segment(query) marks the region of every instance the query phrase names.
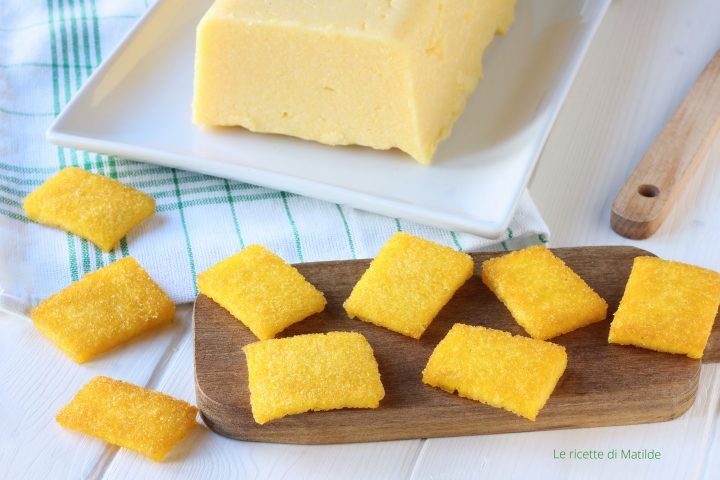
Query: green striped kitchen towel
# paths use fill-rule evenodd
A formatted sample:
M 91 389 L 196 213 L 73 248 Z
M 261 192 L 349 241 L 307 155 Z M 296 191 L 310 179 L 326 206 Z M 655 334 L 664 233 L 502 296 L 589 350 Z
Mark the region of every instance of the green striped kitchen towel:
M 462 250 L 510 249 L 547 240 L 547 228 L 528 194 L 524 194 L 504 241 L 499 242 L 416 224 L 402 219 L 389 218 L 284 192 L 183 171 L 148 165 L 129 160 L 53 146 L 44 140 L 44 131 L 70 98 L 148 6 L 144 0 L 3 0 L 0 4 L 0 286 L 5 300 L 29 306 L 94 270 L 128 255 L 135 257 L 177 302 L 191 301 L 196 293 L 195 275 L 251 243 L 263 244 L 290 262 L 372 257 L 393 233 L 401 229 Z M 76 166 L 117 179 L 152 195 L 157 201 L 157 214 L 134 230 L 112 253 L 104 253 L 91 243 L 64 232 L 29 222 L 22 208 L 22 198 L 64 166 Z

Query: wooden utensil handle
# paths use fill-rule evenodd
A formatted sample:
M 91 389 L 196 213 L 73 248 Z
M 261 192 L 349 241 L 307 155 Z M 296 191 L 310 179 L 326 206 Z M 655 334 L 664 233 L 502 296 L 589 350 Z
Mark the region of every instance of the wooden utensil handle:
M 694 85 L 687 96 L 662 130 L 617 195 L 612 205 L 611 222 L 612 228 L 621 235 L 633 239 L 646 239 L 658 229 L 677 200 L 694 172 L 706 156 L 712 144 L 720 133 L 720 51 L 718 51 Z

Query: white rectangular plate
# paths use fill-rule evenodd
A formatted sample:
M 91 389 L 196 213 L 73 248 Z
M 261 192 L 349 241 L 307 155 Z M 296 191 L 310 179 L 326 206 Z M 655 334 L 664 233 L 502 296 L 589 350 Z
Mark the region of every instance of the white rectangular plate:
M 333 147 L 283 136 L 252 133 L 240 128 L 207 130 L 191 124 L 195 27 L 212 0 L 159 0 L 96 72 L 46 132 L 49 140 L 59 145 L 100 152 L 280 189 L 396 217 L 493 238 L 504 232 L 577 70 L 610 0 L 518 0 L 515 22 L 507 36 L 495 38 L 484 58 L 484 76 L 449 138 L 440 145 L 433 166 L 422 166 L 399 151 L 378 151 L 361 147 Z

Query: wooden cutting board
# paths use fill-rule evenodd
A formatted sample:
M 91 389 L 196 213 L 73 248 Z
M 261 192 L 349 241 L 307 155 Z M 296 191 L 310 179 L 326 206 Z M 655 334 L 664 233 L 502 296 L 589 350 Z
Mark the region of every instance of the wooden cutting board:
M 414 340 L 361 321 L 348 319 L 341 305 L 369 264 L 369 260 L 301 264 L 296 266 L 306 278 L 324 292 L 328 302 L 327 310 L 291 327 L 279 336 L 338 330 L 352 330 L 364 334 L 374 349 L 386 393 L 379 409 L 351 409 L 293 415 L 258 426 L 252 419 L 247 386 L 247 366 L 241 346 L 257 340 L 246 327 L 206 296 L 198 295 L 194 311 L 196 392 L 198 406 L 207 425 L 218 434 L 243 440 L 285 443 L 318 444 L 468 435 L 657 422 L 672 419 L 684 413 L 693 403 L 698 385 L 700 361 L 685 357 L 606 343 L 610 319 L 552 339 L 567 348 L 569 360 L 565 374 L 535 422 L 425 385 L 421 381 L 421 373 L 433 348 L 456 322 L 502 329 L 517 334 L 525 334 L 506 309 L 475 275 L 461 288 L 433 322 L 420 340 Z M 617 309 L 634 257 L 650 253 L 633 247 L 585 247 L 554 249 L 555 253 L 590 284 L 609 304 L 609 319 Z M 703 361 L 720 360 L 720 321 L 716 323 Z M 498 254 L 472 253 L 478 275 L 483 261 Z

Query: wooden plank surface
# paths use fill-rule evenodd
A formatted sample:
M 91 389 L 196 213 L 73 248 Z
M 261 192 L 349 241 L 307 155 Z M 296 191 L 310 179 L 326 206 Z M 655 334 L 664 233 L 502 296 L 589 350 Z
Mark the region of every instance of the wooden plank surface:
M 347 478 L 399 479 L 556 478 L 604 479 L 720 478 L 720 419 L 718 408 L 720 385 L 720 365 L 703 365 L 696 402 L 686 414 L 670 422 L 640 425 L 360 444 L 316 446 L 282 445 L 235 441 L 200 429 L 162 464 L 122 448 L 104 456 L 96 468 L 77 468 L 84 463 L 94 465 L 88 453 L 105 449 L 103 442 L 59 429 L 52 418 L 53 405 L 72 395 L 86 378 L 69 381 L 62 365 L 47 369 L 60 359 L 51 349 L 39 350 L 16 318 L 0 315 L 6 333 L 0 351 L 4 366 L 0 394 L 0 452 L 5 453 L 0 479 L 45 478 L 169 479 L 242 478 L 332 479 Z M 639 245 L 661 256 L 720 270 L 720 216 L 716 215 L 720 204 L 720 149 L 717 145 L 657 234 L 642 243 L 617 236 L 609 227 L 609 202 L 684 96 L 695 78 L 720 44 L 720 4 L 715 0 L 682 1 L 639 0 L 612 4 L 551 133 L 530 190 L 552 232 L 552 245 L 627 244 Z M 149 383 L 134 372 L 109 371 L 104 363 L 81 368 L 83 376 L 112 374 L 194 402 L 192 334 L 188 332 L 157 367 L 157 376 Z M 654 448 L 664 453 L 659 461 L 615 461 L 553 460 L 553 449 L 569 448 L 606 449 L 619 447 Z M 153 368 L 161 345 L 123 350 L 112 360 L 119 366 L 138 365 Z M 115 4 L 98 13 L 140 13 L 143 3 Z M 14 388 L 22 378 L 34 387 L 18 393 Z M 185 322 L 185 306 L 179 307 L 179 323 Z
M 287 329 L 280 336 L 350 329 L 364 334 L 374 349 L 387 395 L 378 409 L 350 409 L 290 416 L 260 426 L 253 421 L 249 403 L 246 362 L 241 346 L 258 340 L 248 329 L 208 297 L 200 295 L 195 303 L 195 374 L 198 405 L 208 426 L 223 435 L 245 440 L 307 444 L 406 439 L 656 422 L 675 418 L 687 410 L 694 400 L 701 362 L 685 357 L 607 343 L 609 321 L 600 322 L 552 340 L 567 347 L 569 362 L 565 375 L 536 421 L 532 422 L 507 412 L 449 394 L 422 384 L 421 373 L 432 350 L 455 322 L 479 325 L 525 334 L 505 307 L 479 280 L 482 261 L 498 254 L 474 253 L 476 274 L 459 290 L 418 341 L 357 320 L 348 319 L 341 305 L 368 265 L 369 260 L 324 262 L 296 265 L 303 275 L 327 295 L 328 305 L 325 311 Z M 621 297 L 634 257 L 649 253 L 633 247 L 560 248 L 555 252 L 609 302 L 609 312 L 614 312 Z
M 142 455 L 128 449 L 119 449 L 116 456 L 103 473 L 102 478 L 117 480 L 150 479 L 154 480 L 205 479 L 250 479 L 265 480 L 278 479 L 387 480 L 408 479 L 422 444 L 422 440 L 408 440 L 359 444 L 305 445 L 289 445 L 239 441 L 216 434 L 204 427 L 199 427 L 178 445 L 162 463 L 151 461 Z M 193 378 L 194 348 L 192 335 L 187 335 L 177 347 L 177 351 L 164 368 L 165 373 L 156 386 L 160 391 L 196 404 L 195 385 Z M 178 307 L 178 315 L 190 324 L 192 309 L 192 304 Z

